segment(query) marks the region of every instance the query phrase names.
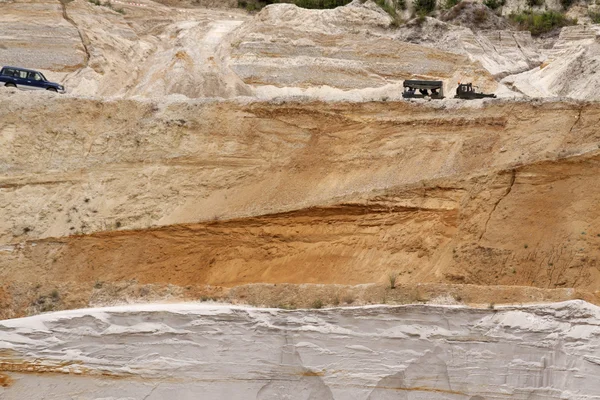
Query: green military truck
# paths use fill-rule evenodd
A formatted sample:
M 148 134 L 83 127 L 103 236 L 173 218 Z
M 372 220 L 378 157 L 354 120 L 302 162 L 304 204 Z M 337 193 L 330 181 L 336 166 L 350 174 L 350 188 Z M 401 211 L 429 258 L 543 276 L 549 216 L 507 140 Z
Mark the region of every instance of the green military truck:
M 405 80 L 403 84 L 404 88 L 404 91 L 402 95 L 403 98 L 419 98 L 442 99 L 444 98 L 443 87 L 443 81 L 414 80 Z

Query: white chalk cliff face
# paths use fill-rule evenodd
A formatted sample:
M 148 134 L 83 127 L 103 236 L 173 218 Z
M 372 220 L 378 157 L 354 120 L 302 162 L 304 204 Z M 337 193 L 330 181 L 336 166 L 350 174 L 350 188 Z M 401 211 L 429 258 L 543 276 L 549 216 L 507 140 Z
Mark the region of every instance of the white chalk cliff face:
M 199 399 L 471 399 L 600 399 L 600 308 L 578 301 L 544 306 L 504 307 L 495 310 L 444 306 L 379 306 L 356 308 L 287 311 L 204 304 L 135 306 L 63 312 L 0 322 L 0 364 L 7 383 L 0 390 L 1 399 Z

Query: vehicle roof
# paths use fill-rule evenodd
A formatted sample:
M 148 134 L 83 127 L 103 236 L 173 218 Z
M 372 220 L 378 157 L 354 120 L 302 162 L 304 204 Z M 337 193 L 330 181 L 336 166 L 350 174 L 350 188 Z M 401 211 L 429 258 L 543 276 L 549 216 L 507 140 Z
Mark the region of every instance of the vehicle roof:
M 6 69 L 7 68 L 20 70 L 30 72 L 40 72 L 35 70 L 19 67 L 7 66 L 3 66 L 2 69 Z
M 443 86 L 443 81 L 439 81 L 417 80 L 405 80 L 403 84 L 404 87 L 409 87 L 422 88 L 420 87 L 427 88 L 438 88 Z

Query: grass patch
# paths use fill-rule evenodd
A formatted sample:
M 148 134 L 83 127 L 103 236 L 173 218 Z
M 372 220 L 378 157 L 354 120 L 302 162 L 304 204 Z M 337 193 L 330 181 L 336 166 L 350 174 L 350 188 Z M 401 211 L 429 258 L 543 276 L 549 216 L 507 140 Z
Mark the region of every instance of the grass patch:
M 353 304 L 355 300 L 354 296 L 351 294 L 346 294 L 343 298 L 343 302 L 348 305 Z
M 103 6 L 121 14 L 125 14 L 126 13 L 124 9 L 122 8 L 117 8 L 112 4 L 110 0 L 104 3 L 103 3 L 99 0 L 88 0 L 88 2 L 96 6 Z
M 566 10 L 574 3 L 574 0 L 560 0 L 561 5 L 565 11 Z
M 445 0 L 444 5 L 443 3 L 443 8 L 445 9 L 449 9 L 453 7 L 459 3 L 459 0 Z
M 435 10 L 437 4 L 437 0 L 413 0 L 413 4 L 415 12 L 418 16 L 425 16 L 429 14 Z
M 397 0 L 393 2 L 395 5 L 391 6 L 384 0 L 375 0 L 376 4 L 381 8 L 388 13 L 392 19 L 392 22 L 390 26 L 394 27 L 398 27 L 402 24 L 402 20 L 396 11 L 397 7 L 404 9 L 406 8 L 405 0 Z
M 545 4 L 545 0 L 527 0 L 527 5 L 530 7 L 537 7 L 541 6 Z
M 600 12 L 589 11 L 588 14 L 593 24 L 599 24 L 600 22 Z
M 474 15 L 474 22 L 477 24 L 481 24 L 486 21 L 488 16 L 485 10 L 486 9 L 479 9 L 475 10 Z
M 317 299 L 311 304 L 311 308 L 317 309 L 321 309 L 323 307 L 323 303 L 321 299 Z
M 551 31 L 558 28 L 570 25 L 575 25 L 577 21 L 566 17 L 565 15 L 555 11 L 547 11 L 539 13 L 528 11 L 527 11 L 516 14 L 511 14 L 510 19 L 517 23 L 520 30 L 525 30 L 530 31 L 532 35 L 540 35 Z
M 398 276 L 399 275 L 397 271 L 393 271 L 388 273 L 388 277 L 390 289 L 395 289 Z
M 462 11 L 464 9 L 470 5 L 470 2 L 464 0 L 459 2 L 446 13 L 441 16 L 441 20 L 445 21 L 449 21 L 459 16 L 459 15 Z

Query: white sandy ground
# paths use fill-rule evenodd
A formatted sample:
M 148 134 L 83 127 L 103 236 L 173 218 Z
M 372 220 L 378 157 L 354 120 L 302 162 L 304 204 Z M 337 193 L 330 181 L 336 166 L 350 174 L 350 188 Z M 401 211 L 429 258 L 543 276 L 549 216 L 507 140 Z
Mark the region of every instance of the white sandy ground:
M 335 309 L 286 311 L 211 304 L 153 304 L 68 311 L 0 322 L 0 363 L 6 371 L 8 363 L 27 362 L 37 366 L 44 365 L 63 373 L 8 373 L 15 382 L 0 391 L 0 399 L 19 399 L 341 399 L 600 399 L 600 309 L 581 300 L 548 305 L 507 306 L 494 309 L 475 309 L 459 306 L 377 306 Z

